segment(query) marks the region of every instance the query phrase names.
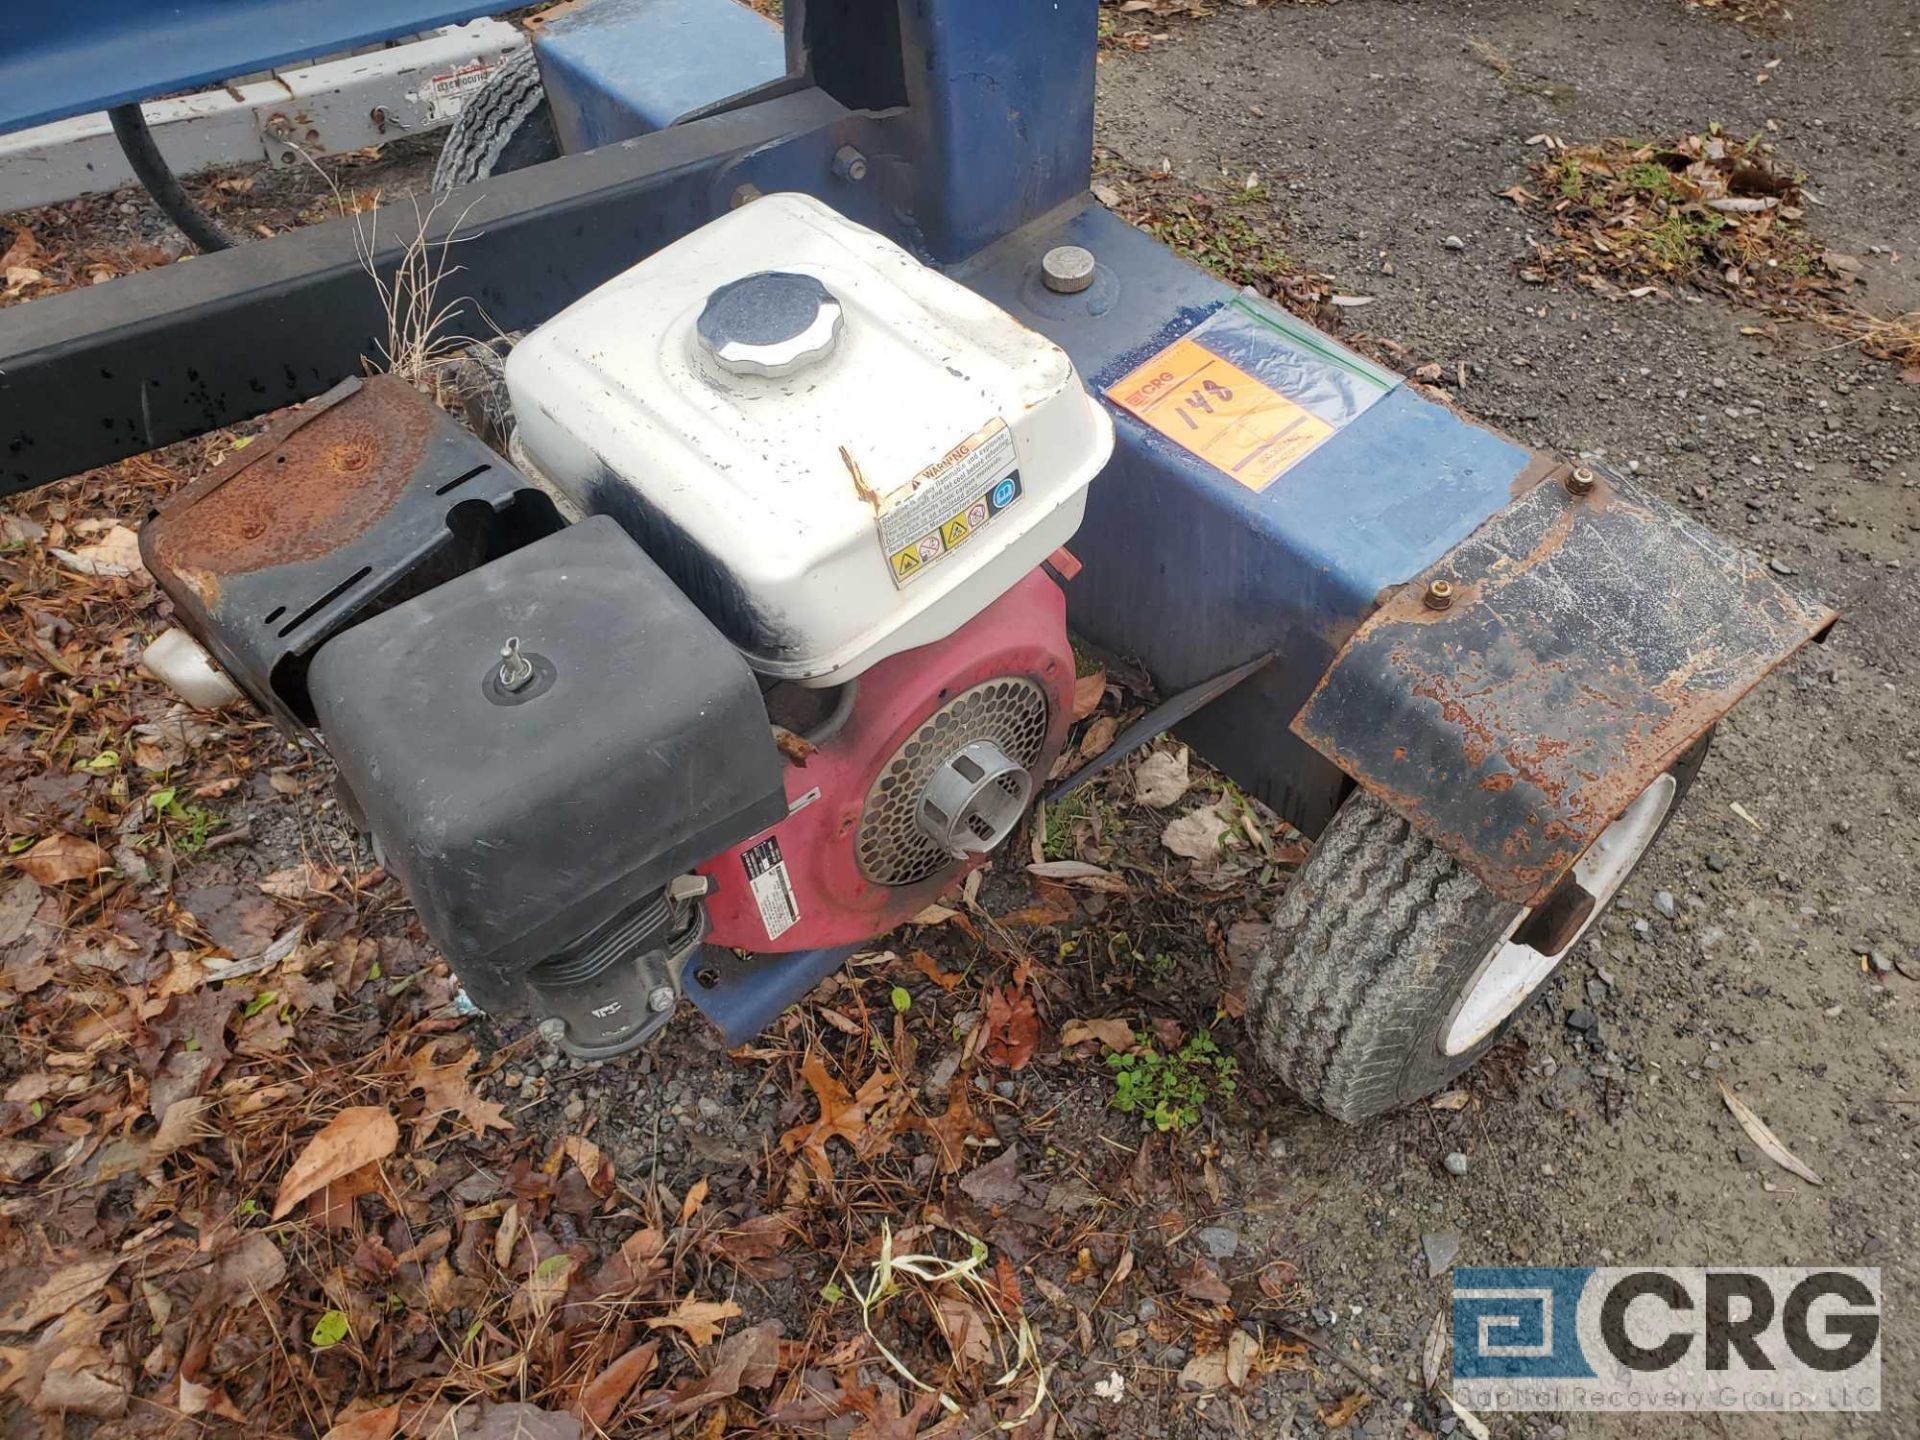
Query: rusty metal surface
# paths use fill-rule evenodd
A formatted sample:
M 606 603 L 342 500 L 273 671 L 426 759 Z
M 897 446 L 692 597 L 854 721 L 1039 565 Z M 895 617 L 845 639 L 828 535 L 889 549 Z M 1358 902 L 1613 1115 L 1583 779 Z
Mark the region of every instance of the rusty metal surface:
M 317 559 L 350 542 L 391 509 L 414 472 L 437 413 L 412 386 L 389 375 L 350 381 L 275 425 L 252 444 L 237 467 L 208 474 L 148 527 L 150 558 L 168 572 L 218 577 Z
M 211 472 L 170 501 L 141 531 L 142 557 L 187 626 L 256 703 L 297 724 L 307 724 L 304 666 L 318 646 L 342 628 L 556 525 L 549 502 L 503 460 L 402 379 L 384 375 L 347 381 L 303 408 L 286 414 L 246 448 L 237 464 Z
M 1600 471 L 1587 495 L 1571 493 L 1565 468 L 1515 500 L 1426 573 L 1401 588 L 1352 637 L 1292 724 L 1293 731 L 1475 872 L 1496 895 L 1522 903 L 1539 904 L 1597 835 L 1772 668 L 1834 621 L 1831 609 L 1780 584 L 1760 561 L 1629 482 Z M 1434 581 L 1444 582 L 1445 608 L 1428 603 Z

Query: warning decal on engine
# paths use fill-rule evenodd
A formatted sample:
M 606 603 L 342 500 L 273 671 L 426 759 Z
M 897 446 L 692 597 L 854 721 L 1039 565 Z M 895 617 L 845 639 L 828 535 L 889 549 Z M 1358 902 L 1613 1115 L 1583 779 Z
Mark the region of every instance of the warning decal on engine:
M 769 940 L 775 940 L 799 922 L 800 914 L 797 899 L 790 882 L 788 869 L 776 836 L 770 836 L 742 853 L 742 858 L 748 885 L 753 894 Z
M 920 472 L 885 501 L 877 519 L 878 535 L 895 587 L 903 588 L 968 540 L 1019 499 L 1022 493 L 1011 432 L 998 416 Z

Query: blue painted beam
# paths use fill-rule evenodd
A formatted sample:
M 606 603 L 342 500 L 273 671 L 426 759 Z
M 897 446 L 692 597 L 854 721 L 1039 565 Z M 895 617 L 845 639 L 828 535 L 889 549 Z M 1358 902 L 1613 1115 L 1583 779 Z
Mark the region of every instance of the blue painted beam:
M 0 32 L 0 133 L 231 79 L 245 74 L 483 16 L 502 8 L 499 0 L 211 0 L 86 0 L 78 4 L 16 4 L 7 6 Z

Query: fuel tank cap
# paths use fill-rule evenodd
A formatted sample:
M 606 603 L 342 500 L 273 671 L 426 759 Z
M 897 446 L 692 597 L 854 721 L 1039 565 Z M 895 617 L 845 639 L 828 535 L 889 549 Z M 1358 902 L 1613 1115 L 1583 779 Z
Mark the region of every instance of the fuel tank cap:
M 825 359 L 837 345 L 843 314 L 839 300 L 813 275 L 765 270 L 728 283 L 710 293 L 695 325 L 701 344 L 720 366 L 733 374 L 778 377 L 790 375 Z

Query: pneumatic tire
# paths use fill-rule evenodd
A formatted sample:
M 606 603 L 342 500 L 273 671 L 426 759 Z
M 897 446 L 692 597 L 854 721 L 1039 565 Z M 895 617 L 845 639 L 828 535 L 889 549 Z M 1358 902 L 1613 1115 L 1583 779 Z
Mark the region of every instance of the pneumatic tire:
M 1703 737 L 1635 805 L 1651 804 L 1657 792 L 1660 813 L 1644 813 L 1604 872 L 1609 886 L 1579 934 L 1554 953 L 1516 957 L 1513 982 L 1485 988 L 1499 961 L 1524 946 L 1509 942 L 1529 912 L 1490 893 L 1472 873 L 1373 796 L 1358 790 L 1343 804 L 1280 902 L 1267 945 L 1254 961 L 1248 984 L 1247 1020 L 1263 1065 L 1308 1103 L 1347 1123 L 1369 1119 L 1433 1094 L 1466 1070 L 1510 1029 L 1618 893 L 1665 827 L 1704 760 L 1710 737 Z M 1607 839 L 1635 813 L 1631 809 L 1579 862 L 1599 865 Z M 1504 1012 L 1499 1007 L 1522 979 L 1527 985 Z
M 515 50 L 467 101 L 450 128 L 432 177 L 432 190 L 437 196 L 459 186 L 557 158 L 561 148 L 532 45 Z

